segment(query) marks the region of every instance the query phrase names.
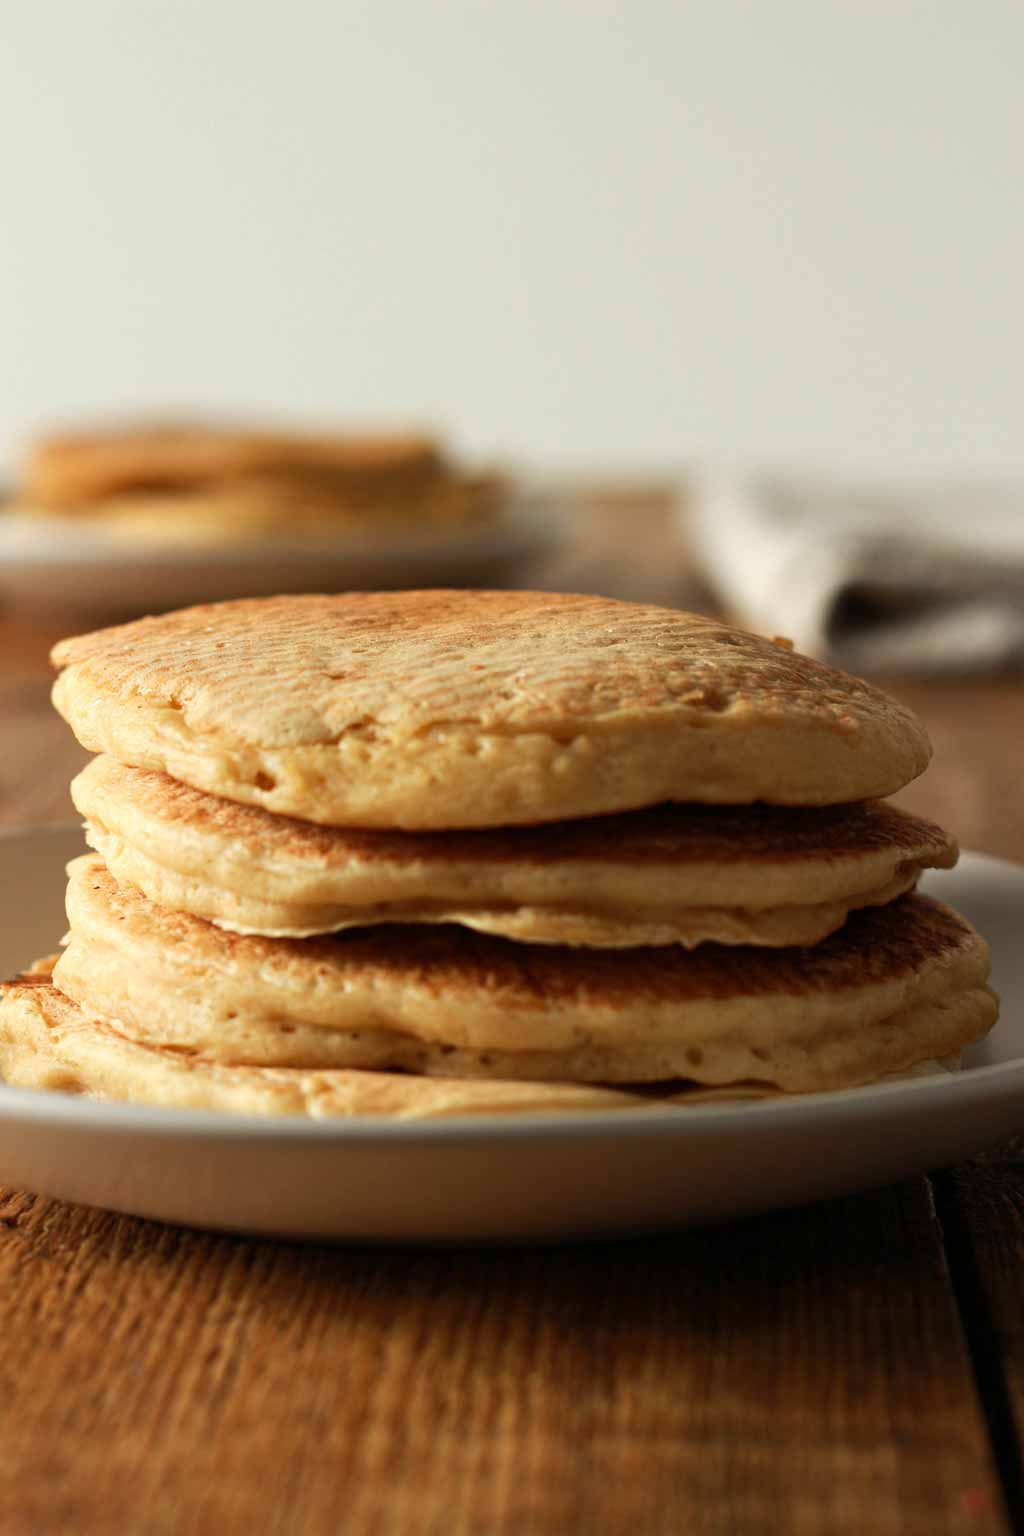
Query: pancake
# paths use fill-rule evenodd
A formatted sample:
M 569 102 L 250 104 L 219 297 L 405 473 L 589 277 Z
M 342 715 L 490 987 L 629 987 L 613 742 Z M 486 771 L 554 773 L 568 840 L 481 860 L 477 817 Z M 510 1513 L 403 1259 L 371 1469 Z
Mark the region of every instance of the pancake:
M 777 945 L 813 944 L 840 926 L 851 909 L 888 901 L 912 887 L 923 867 L 953 865 L 957 849 L 937 826 L 881 803 L 808 809 L 669 806 L 535 828 L 429 833 L 324 828 L 211 796 L 156 772 L 132 768 L 104 755 L 92 761 L 70 786 L 74 803 L 85 819 L 87 838 L 117 878 L 135 885 L 153 902 L 209 920 L 233 932 L 302 937 L 374 923 L 452 923 L 530 943 L 628 947 L 706 942 Z
M 402 1120 L 487 1114 L 550 1113 L 690 1106 L 715 1099 L 766 1098 L 772 1091 L 758 1084 L 738 1084 L 722 1090 L 677 1083 L 656 1085 L 645 1089 L 619 1089 L 577 1084 L 431 1078 L 384 1072 L 224 1065 L 134 1041 L 111 1025 L 90 1016 L 49 984 L 47 964 L 35 973 L 0 987 L 0 1074 L 10 1085 L 167 1107 L 271 1115 L 304 1115 L 312 1118 L 371 1116 Z M 913 1076 L 940 1072 L 939 1063 L 929 1062 L 904 1075 Z
M 41 442 L 30 457 L 11 514 L 23 517 L 67 517 L 107 538 L 159 544 L 217 545 L 268 539 L 308 545 L 336 537 L 338 527 L 355 526 L 363 537 L 389 538 L 462 527 L 497 513 L 507 489 L 497 474 L 466 474 L 445 460 L 436 441 L 420 435 L 316 436 L 185 425 L 129 429 L 56 436 Z
M 127 426 L 52 435 L 36 444 L 24 466 L 21 493 L 26 503 L 50 510 L 67 511 L 138 493 L 196 491 L 261 477 L 320 479 L 340 492 L 355 488 L 411 490 L 433 480 L 442 472 L 443 463 L 436 440 L 423 434 L 313 435 L 182 423 Z
M 519 945 L 454 927 L 380 927 L 331 938 L 297 940 L 239 937 L 185 914 L 169 912 L 114 879 L 94 855 L 69 866 L 69 941 L 52 974 L 58 991 L 129 1038 L 226 1064 L 397 1068 L 441 1076 L 633 1084 L 681 1077 L 714 1086 L 752 1081 L 793 1092 L 849 1086 L 959 1051 L 994 1022 L 996 1002 L 986 987 L 989 951 L 970 925 L 940 904 L 918 895 L 853 914 L 841 931 L 812 949 L 768 951 L 707 945 L 697 949 L 596 951 Z
M 442 591 L 286 597 L 200 606 L 63 641 L 54 649 L 54 702 L 84 746 L 232 800 L 325 825 L 423 830 L 532 824 L 639 808 L 661 802 L 820 805 L 884 796 L 923 770 L 931 754 L 925 730 L 912 714 L 879 690 L 767 640 L 703 617 L 604 599 L 555 594 Z
M 276 539 L 284 543 L 308 545 L 335 539 L 339 528 L 357 528 L 363 537 L 388 538 L 464 526 L 497 513 L 506 489 L 498 476 L 478 475 L 439 480 L 410 492 L 370 493 L 358 486 L 343 493 L 336 486 L 310 477 L 264 477 L 195 491 L 123 494 L 75 509 L 76 523 L 113 539 L 164 544 L 209 545 Z M 53 508 L 17 500 L 6 508 L 12 516 L 50 515 Z

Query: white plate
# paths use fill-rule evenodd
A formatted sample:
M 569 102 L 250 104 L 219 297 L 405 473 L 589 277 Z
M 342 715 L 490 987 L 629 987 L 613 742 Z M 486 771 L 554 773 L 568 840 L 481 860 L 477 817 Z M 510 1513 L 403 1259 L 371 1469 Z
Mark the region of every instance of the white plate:
M 250 544 L 166 546 L 130 542 L 51 518 L 22 519 L 0 514 L 0 595 L 15 603 L 97 617 L 169 608 L 230 597 L 246 597 L 280 593 L 499 583 L 508 569 L 545 551 L 559 539 L 561 525 L 560 508 L 551 500 L 533 493 L 512 498 L 493 520 L 459 530 L 393 531 L 375 538 L 357 532 L 340 531 L 317 543 L 255 542 Z
M 959 1075 L 789 1099 L 664 1110 L 424 1123 L 275 1121 L 100 1103 L 0 1086 L 0 1181 L 57 1197 L 186 1224 L 285 1236 L 381 1241 L 515 1240 L 603 1234 L 725 1219 L 898 1179 L 955 1160 L 1024 1130 L 1024 868 L 967 854 L 956 871 L 926 880 L 926 886 L 970 915 L 991 942 L 1004 1011 L 1000 1022 Z M 16 833 L 0 840 L 0 972 L 13 975 L 31 958 L 51 951 L 63 930 L 64 864 L 83 849 L 77 830 Z

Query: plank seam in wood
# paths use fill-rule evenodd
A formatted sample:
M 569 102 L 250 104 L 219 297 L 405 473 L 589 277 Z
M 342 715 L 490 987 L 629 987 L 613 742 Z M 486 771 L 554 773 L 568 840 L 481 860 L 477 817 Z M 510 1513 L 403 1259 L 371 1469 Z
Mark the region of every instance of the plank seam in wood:
M 1021 1442 L 1002 1359 L 998 1335 L 989 1309 L 970 1235 L 957 1202 L 952 1171 L 946 1170 L 928 1179 L 952 1289 L 975 1382 L 980 1407 L 988 1432 L 993 1458 L 1011 1528 L 1019 1536 L 1024 1536 L 1024 1465 L 1021 1458 Z

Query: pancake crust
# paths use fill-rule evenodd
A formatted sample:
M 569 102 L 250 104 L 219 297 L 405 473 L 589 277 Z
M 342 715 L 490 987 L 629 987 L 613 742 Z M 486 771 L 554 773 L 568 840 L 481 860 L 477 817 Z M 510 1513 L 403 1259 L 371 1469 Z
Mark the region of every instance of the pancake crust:
M 112 1025 L 91 1017 L 51 986 L 45 963 L 36 973 L 0 987 L 0 1076 L 13 1085 L 166 1107 L 319 1118 L 354 1116 L 417 1119 L 478 1115 L 686 1107 L 716 1099 L 763 1098 L 772 1091 L 757 1082 L 713 1090 L 680 1083 L 621 1089 L 576 1084 L 430 1078 L 392 1072 L 228 1066 L 134 1041 Z M 941 1070 L 931 1061 L 906 1074 L 913 1076 Z
M 430 833 L 323 828 L 211 796 L 166 777 L 100 756 L 72 784 L 72 799 L 86 820 L 87 838 L 117 878 L 138 886 L 151 901 L 213 921 L 235 932 L 300 937 L 383 921 L 451 922 L 533 943 L 564 943 L 598 947 L 701 943 L 812 944 L 838 928 L 852 908 L 885 902 L 913 886 L 922 867 L 955 863 L 956 846 L 933 824 L 881 803 L 812 809 L 670 806 L 536 828 Z
M 710 944 L 692 953 L 676 950 L 588 951 L 520 946 L 455 928 L 377 928 L 335 938 L 292 941 L 233 936 L 185 914 L 167 912 L 114 879 L 94 856 L 69 866 L 70 941 L 54 972 L 55 985 L 89 1014 L 140 1040 L 245 1064 L 404 1066 L 444 1075 L 631 1083 L 682 1076 L 713 1085 L 755 1080 L 793 1092 L 851 1085 L 958 1051 L 995 1020 L 995 1001 L 987 990 L 988 948 L 964 920 L 934 901 L 917 896 L 853 915 L 842 931 L 811 950 L 739 951 Z M 336 1038 L 315 1055 L 319 1030 L 347 1035 L 342 1058 Z M 415 1043 L 439 1049 L 407 1054 Z
M 820 805 L 886 795 L 925 768 L 930 752 L 925 730 L 910 712 L 872 686 L 793 653 L 788 647 L 696 615 L 602 599 L 551 594 L 444 591 L 245 600 L 185 610 L 64 641 L 55 648 L 55 704 L 85 746 L 236 801 L 327 825 L 416 829 L 520 825 L 620 811 L 670 801 Z

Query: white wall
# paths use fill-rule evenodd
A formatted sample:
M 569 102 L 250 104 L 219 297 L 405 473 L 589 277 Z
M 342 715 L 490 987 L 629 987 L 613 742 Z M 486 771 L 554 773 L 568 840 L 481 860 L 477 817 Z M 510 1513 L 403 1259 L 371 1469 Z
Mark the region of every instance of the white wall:
M 0 459 L 38 423 L 113 407 L 210 405 L 331 416 L 428 418 L 450 427 L 468 449 L 503 449 L 552 467 L 670 465 L 700 452 L 915 464 L 1024 464 L 1024 4 L 1000 0 L 335 0 L 0 0 Z

